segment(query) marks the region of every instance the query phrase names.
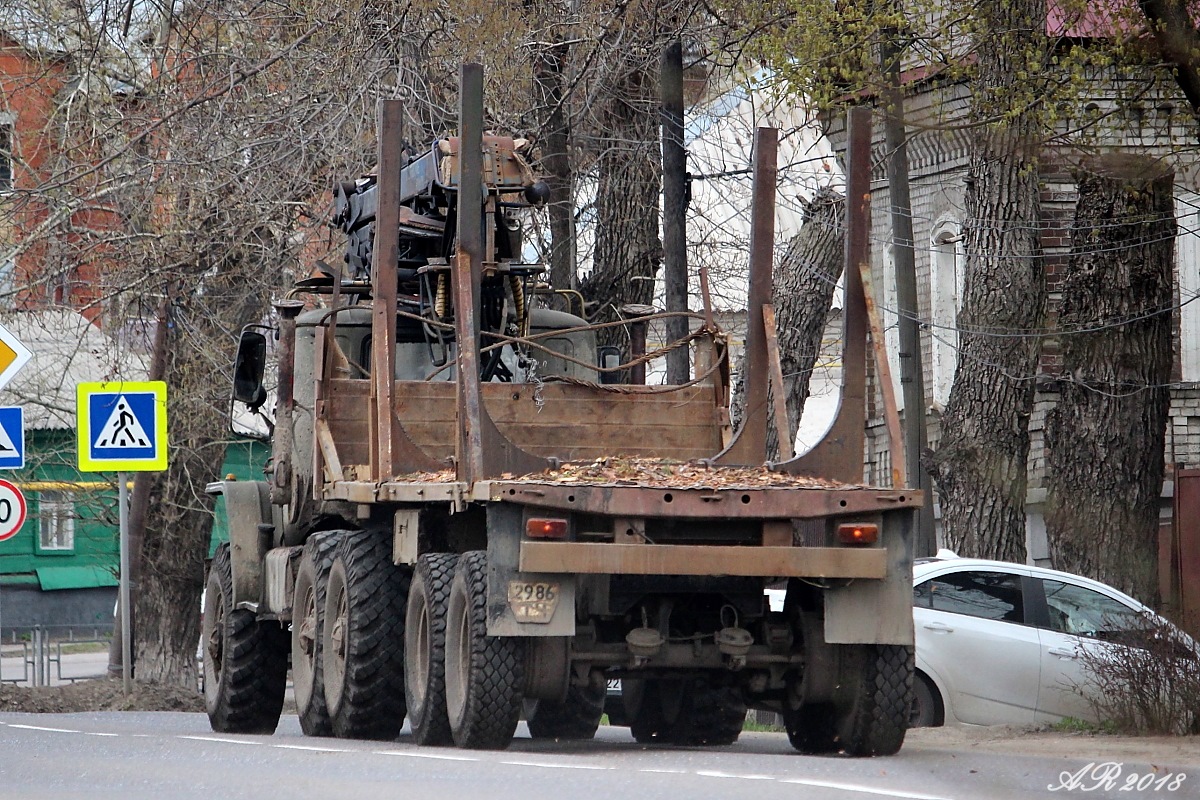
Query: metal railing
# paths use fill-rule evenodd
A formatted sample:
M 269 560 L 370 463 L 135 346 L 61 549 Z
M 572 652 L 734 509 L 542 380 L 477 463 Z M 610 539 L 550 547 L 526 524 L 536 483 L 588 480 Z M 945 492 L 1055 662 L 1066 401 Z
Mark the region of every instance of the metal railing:
M 107 645 L 110 637 L 103 635 L 110 630 L 100 626 L 72 625 L 39 625 L 23 629 L 12 629 L 4 632 L 6 636 L 0 636 L 0 682 L 37 687 L 59 683 L 103 677 L 106 672 L 102 670 L 93 675 L 63 675 L 63 648 L 77 645 L 98 644 Z M 12 662 L 19 658 L 20 676 L 14 674 Z

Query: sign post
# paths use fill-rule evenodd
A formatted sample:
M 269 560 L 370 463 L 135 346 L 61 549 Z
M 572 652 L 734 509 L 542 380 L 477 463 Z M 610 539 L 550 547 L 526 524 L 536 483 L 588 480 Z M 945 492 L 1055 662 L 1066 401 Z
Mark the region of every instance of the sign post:
M 143 382 L 81 383 L 77 385 L 77 438 L 79 469 L 83 471 L 117 470 L 120 537 L 120 606 L 122 645 L 122 673 L 124 692 L 131 692 L 132 634 L 130 620 L 129 505 L 126 473 L 132 471 L 164 471 L 167 467 L 167 435 L 166 384 L 162 381 Z

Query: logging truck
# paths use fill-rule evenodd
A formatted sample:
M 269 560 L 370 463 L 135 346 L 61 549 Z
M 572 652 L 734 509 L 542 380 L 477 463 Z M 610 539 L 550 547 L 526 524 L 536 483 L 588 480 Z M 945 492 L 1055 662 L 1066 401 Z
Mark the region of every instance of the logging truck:
M 772 341 L 769 327 L 775 132 L 763 128 L 756 139 L 754 233 L 751 241 L 743 414 L 733 430 L 727 341 L 709 309 L 691 314 L 688 338 L 646 351 L 644 329 L 659 317 L 643 307 L 615 322 L 589 323 L 580 297 L 547 286 L 542 265 L 525 262 L 521 220 L 547 195 L 515 139 L 483 133 L 481 72 L 471 64 L 462 73 L 459 134 L 412 154 L 402 147 L 398 101 L 381 103 L 378 164 L 369 176 L 336 187 L 334 225 L 346 235 L 345 262 L 301 282 L 276 305 L 276 326 L 244 330 L 234 370 L 233 399 L 260 413 L 273 394 L 272 453 L 261 481 L 220 480 L 207 490 L 223 497 L 229 532 L 210 565 L 202 630 L 206 707 L 214 731 L 271 733 L 280 719 L 289 669 L 301 728 L 308 735 L 391 740 L 406 727 L 415 744 L 494 749 L 507 747 L 523 719 L 533 738 L 592 738 L 600 724 L 608 682 L 620 679 L 622 714 L 637 742 L 718 746 L 737 739 L 749 708 L 778 712 L 797 751 L 894 754 L 905 738 L 913 680 L 912 540 L 918 491 L 863 485 L 866 308 L 855 262 L 847 266 L 842 405 L 826 437 L 805 455 L 768 462 Z M 691 380 L 670 386 L 647 381 L 645 365 L 673 347 L 688 348 Z M 763 589 L 786 584 L 783 611 L 771 611 Z

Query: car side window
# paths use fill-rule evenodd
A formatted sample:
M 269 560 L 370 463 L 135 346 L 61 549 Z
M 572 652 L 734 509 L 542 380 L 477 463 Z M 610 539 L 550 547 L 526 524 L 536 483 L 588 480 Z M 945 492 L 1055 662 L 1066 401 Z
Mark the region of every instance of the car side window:
M 933 580 L 927 580 L 914 587 L 914 606 L 925 608 L 932 608 L 932 602 Z
M 1042 581 L 1050 619 L 1050 628 L 1058 632 L 1111 640 L 1118 638 L 1120 634 L 1143 628 L 1144 622 L 1137 611 L 1105 595 L 1084 587 L 1049 579 Z
M 936 577 L 923 583 L 914 590 L 914 601 L 916 605 L 942 611 L 988 619 L 1020 623 L 1024 623 L 1024 606 L 1021 579 L 1019 575 L 998 572 L 976 571 L 964 571 Z

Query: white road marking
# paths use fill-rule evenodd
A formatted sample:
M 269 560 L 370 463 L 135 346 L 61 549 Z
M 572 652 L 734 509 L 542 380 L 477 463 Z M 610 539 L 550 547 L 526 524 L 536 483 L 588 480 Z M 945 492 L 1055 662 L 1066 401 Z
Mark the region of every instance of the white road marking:
M 665 768 L 638 768 L 637 772 L 650 774 L 689 775 L 729 779 L 777 781 L 781 783 L 832 789 L 910 800 L 953 800 L 942 796 L 848 783 L 797 778 L 785 778 L 767 775 L 731 773 L 714 770 L 701 770 L 693 771 Z M 276 744 L 252 740 L 200 735 L 176 735 L 177 739 L 249 745 L 267 745 L 279 749 L 338 753 L 351 752 L 363 752 L 350 749 L 308 745 Z M 524 760 L 507 760 L 494 763 L 508 765 L 555 769 L 568 769 L 602 771 L 617 769 L 609 766 Z M 380 751 L 366 751 L 378 755 L 464 762 L 481 762 L 480 757 L 411 751 L 384 750 Z M 0 722 L 2 726 L 19 729 L 117 738 L 123 734 L 107 732 L 94 732 L 52 727 Z M 158 738 L 151 734 L 124 734 L 132 738 Z
M 802 785 L 823 788 L 830 788 L 863 793 L 879 795 L 896 798 L 903 798 L 907 800 L 951 800 L 940 796 L 909 792 L 891 788 L 875 787 L 847 783 L 813 780 L 796 778 L 798 779 L 780 779 L 782 783 Z
M 377 754 L 382 755 L 441 760 L 451 761 L 474 762 L 482 760 L 475 757 L 433 753 L 425 753 L 410 751 L 372 751 Z
M 698 770 L 695 774 L 699 776 L 707 777 L 728 778 L 743 780 L 777 780 L 776 776 L 753 774 L 739 774 L 708 770 Z
M 175 738 L 200 741 L 229 743 L 247 745 L 259 745 L 264 744 L 263 742 L 248 740 L 208 736 L 189 735 L 180 735 Z
M 571 764 L 551 762 L 525 761 L 506 760 L 497 763 L 508 765 L 536 767 L 542 768 L 561 769 L 595 770 L 602 771 L 614 769 L 613 767 L 599 765 L 581 764 Z
M 355 752 L 350 749 L 319 746 L 296 745 L 290 744 L 272 744 L 271 747 L 279 749 L 338 753 L 343 752 Z
M 70 729 L 66 729 L 51 727 L 45 727 L 21 724 L 9 723 L 8 726 L 14 728 L 41 731 L 50 732 L 73 733 L 81 733 L 81 731 Z

